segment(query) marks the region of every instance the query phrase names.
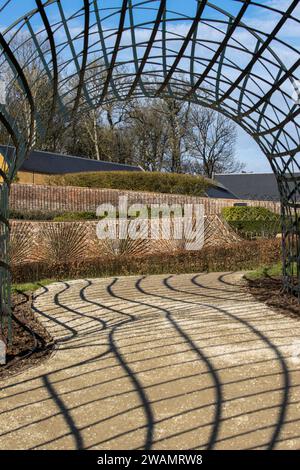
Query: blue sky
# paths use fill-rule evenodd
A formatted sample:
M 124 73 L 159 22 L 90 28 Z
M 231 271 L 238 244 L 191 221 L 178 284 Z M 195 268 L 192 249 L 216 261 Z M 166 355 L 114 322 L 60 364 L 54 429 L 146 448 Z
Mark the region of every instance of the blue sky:
M 255 141 L 240 128 L 238 130 L 237 155 L 238 159 L 246 164 L 247 171 L 260 172 L 270 172 L 271 170 L 268 161 L 262 153 Z M 0 24 L 2 29 L 32 9 L 36 7 L 36 0 L 13 0 L 10 5 L 0 14 Z M 196 0 L 168 0 L 168 9 L 177 11 L 188 14 L 195 11 Z M 241 2 L 234 0 L 212 0 L 212 3 L 225 10 L 228 9 L 232 14 L 236 14 L 241 7 Z M 255 24 L 256 20 L 261 25 L 262 21 L 265 21 L 267 29 L 268 18 L 256 17 L 257 11 L 253 7 L 249 9 L 247 19 L 251 22 Z M 83 0 L 60 0 L 66 10 L 69 3 L 71 10 L 80 9 L 83 4 Z M 257 0 L 257 3 L 273 5 L 279 5 L 281 9 L 284 4 L 289 5 L 291 0 Z M 102 8 L 116 7 L 121 4 L 121 0 L 99 0 Z M 0 0 L 0 7 L 5 4 L 6 0 Z

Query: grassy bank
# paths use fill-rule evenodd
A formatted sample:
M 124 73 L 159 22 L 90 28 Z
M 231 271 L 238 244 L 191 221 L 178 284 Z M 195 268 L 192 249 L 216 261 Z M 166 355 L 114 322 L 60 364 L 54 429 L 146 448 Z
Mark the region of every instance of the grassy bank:
M 44 286 L 50 285 L 52 283 L 57 281 L 58 280 L 54 278 L 52 279 L 44 279 L 40 281 L 24 283 L 16 283 L 12 285 L 12 293 L 20 293 L 33 292 Z
M 265 265 L 260 267 L 255 270 L 248 273 L 247 272 L 246 278 L 250 280 L 257 280 L 272 277 L 280 277 L 282 274 L 282 266 L 281 262 L 277 262 L 279 263 L 269 265 Z
M 116 171 L 112 172 L 106 172 L 69 174 L 61 176 L 50 176 L 47 182 L 51 185 L 66 186 L 73 186 L 91 188 L 112 189 L 163 193 L 172 194 L 177 194 L 193 196 L 204 196 L 206 189 L 216 184 L 212 181 L 202 176 L 197 176 L 185 174 L 150 172 L 121 172 Z

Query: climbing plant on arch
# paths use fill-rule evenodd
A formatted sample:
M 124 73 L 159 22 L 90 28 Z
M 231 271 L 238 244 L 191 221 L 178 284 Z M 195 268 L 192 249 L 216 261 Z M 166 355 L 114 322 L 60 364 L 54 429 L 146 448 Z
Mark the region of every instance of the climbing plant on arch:
M 300 296 L 300 227 L 299 222 L 300 194 L 299 190 L 300 112 L 297 95 L 300 66 L 299 42 L 300 10 L 299 0 L 276 1 L 272 0 L 187 0 L 183 2 L 175 0 L 31 0 L 24 2 L 13 0 L 0 0 L 1 31 L 0 38 L 0 79 L 5 83 L 6 95 L 0 106 L 0 121 L 7 137 L 7 143 L 15 147 L 16 153 L 4 155 L 4 163 L 0 175 L 0 303 L 2 323 L 10 317 L 10 284 L 8 244 L 9 235 L 8 208 L 9 186 L 20 165 L 35 143 L 36 133 L 48 131 L 41 123 L 39 106 L 36 97 L 36 82 L 41 81 L 51 84 L 51 107 L 49 111 L 49 123 L 56 112 L 70 114 L 74 117 L 111 100 L 125 100 L 131 97 L 145 96 L 155 98 L 165 96 L 193 102 L 216 110 L 231 118 L 253 137 L 269 161 L 276 176 L 282 204 L 283 254 L 284 285 L 286 289 Z M 21 60 L 21 48 L 30 43 L 31 54 Z M 34 64 L 38 74 L 32 74 Z

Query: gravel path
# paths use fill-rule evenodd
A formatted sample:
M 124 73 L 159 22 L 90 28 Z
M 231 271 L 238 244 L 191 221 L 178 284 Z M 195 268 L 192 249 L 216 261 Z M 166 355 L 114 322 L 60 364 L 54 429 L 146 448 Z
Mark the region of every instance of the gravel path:
M 126 277 L 56 283 L 39 291 L 34 306 L 37 315 L 57 342 L 56 353 L 41 365 L 2 382 L 0 386 L 0 449 L 252 449 L 300 449 L 300 321 L 280 314 L 258 302 L 241 288 L 242 273 L 214 273 L 195 275 Z

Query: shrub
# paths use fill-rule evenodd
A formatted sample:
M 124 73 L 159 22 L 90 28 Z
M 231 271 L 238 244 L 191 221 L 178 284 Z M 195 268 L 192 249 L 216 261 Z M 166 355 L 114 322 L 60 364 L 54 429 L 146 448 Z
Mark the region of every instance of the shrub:
M 204 196 L 206 189 L 214 184 L 212 181 L 202 176 L 195 176 L 182 174 L 151 172 L 117 172 L 104 172 L 90 173 L 70 174 L 62 176 L 50 176 L 48 181 L 50 185 L 87 187 L 92 188 L 100 188 L 126 190 L 167 193 L 172 194 L 181 194 L 193 196 Z
M 96 212 L 67 212 L 60 215 L 54 217 L 53 221 L 56 222 L 62 222 L 86 220 L 86 221 L 91 220 L 95 220 L 97 219 Z
M 227 223 L 242 236 L 248 238 L 252 238 L 258 236 L 271 237 L 277 235 L 281 230 L 281 226 L 280 215 L 274 213 L 268 209 L 261 207 L 237 206 L 239 207 L 228 207 L 223 209 L 222 214 Z
M 11 232 L 9 247 L 9 255 L 10 261 L 13 265 L 25 263 L 23 262 L 30 259 L 35 247 L 32 246 L 31 233 L 32 228 L 30 225 L 32 224 L 21 223 L 14 227 L 15 228 Z
M 23 211 L 11 210 L 10 213 L 10 219 L 20 220 L 35 221 L 51 221 L 62 214 L 62 212 L 56 212 L 37 210 L 27 211 Z
M 267 240 L 245 241 L 221 247 L 211 247 L 195 252 L 183 252 L 172 254 L 159 254 L 139 256 L 105 257 L 100 257 L 88 260 L 81 259 L 80 256 L 70 257 L 68 261 L 26 263 L 12 267 L 13 283 L 35 282 L 47 278 L 54 278 L 58 280 L 91 277 L 100 277 L 126 275 L 165 274 L 194 273 L 192 272 L 251 270 L 263 265 L 277 263 L 281 258 L 281 244 L 279 240 L 274 240 Z
M 40 238 L 39 243 L 38 254 L 39 258 L 51 263 L 66 263 L 70 260 L 81 258 L 85 254 L 87 246 L 86 233 L 84 226 L 79 223 L 59 223 L 55 224 L 44 224 L 39 234 Z
M 68 222 L 86 220 L 97 220 L 96 212 L 64 212 L 42 211 L 26 211 L 24 212 L 12 210 L 10 213 L 10 219 L 16 220 L 33 221 L 45 221 L 64 222 L 64 221 Z

